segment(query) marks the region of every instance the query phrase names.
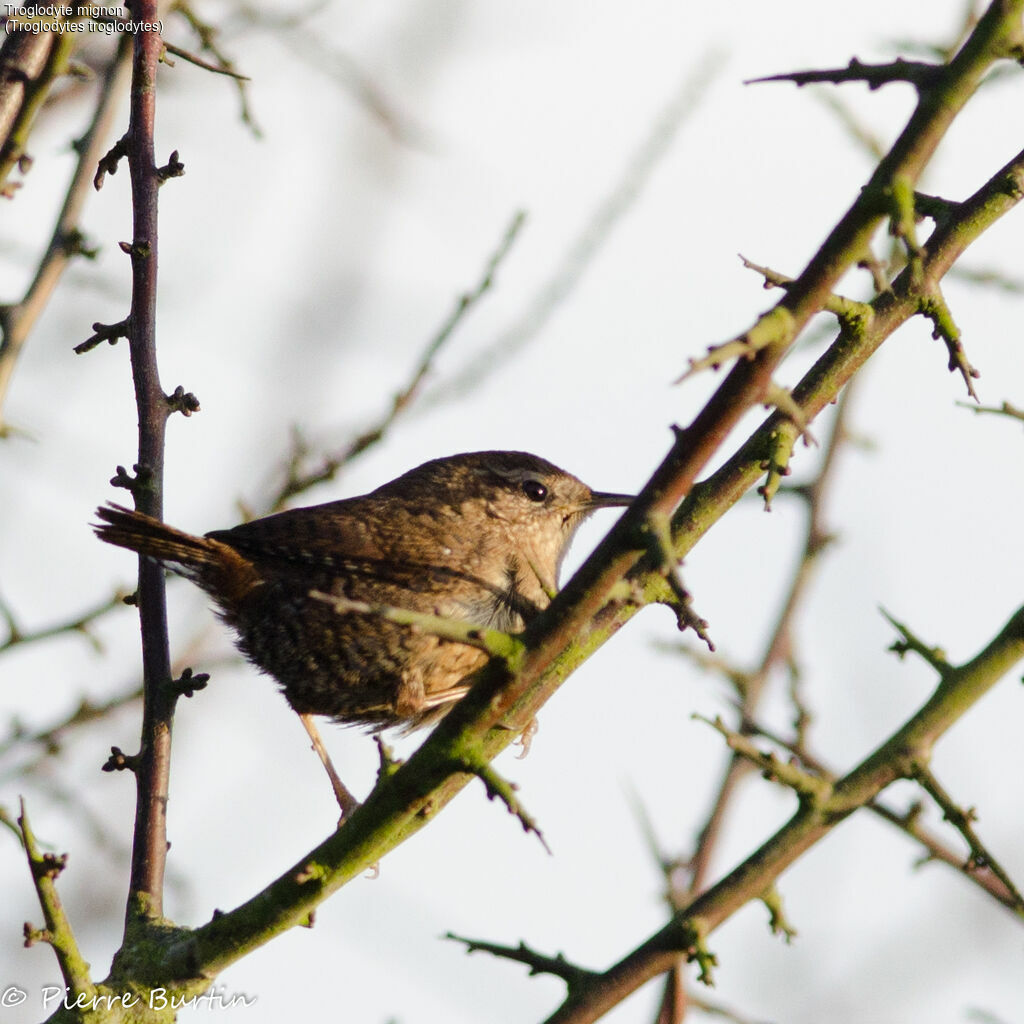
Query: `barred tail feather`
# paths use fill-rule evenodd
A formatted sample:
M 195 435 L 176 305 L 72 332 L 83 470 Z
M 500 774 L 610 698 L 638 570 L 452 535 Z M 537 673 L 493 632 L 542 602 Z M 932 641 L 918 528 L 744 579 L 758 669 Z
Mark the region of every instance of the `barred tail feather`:
M 103 523 L 93 525 L 94 532 L 105 542 L 166 562 L 179 563 L 183 566 L 197 568 L 216 559 L 211 541 L 177 530 L 148 515 L 113 504 L 96 509 L 96 513 Z
M 214 539 L 192 535 L 169 526 L 158 519 L 114 504 L 97 508 L 96 514 L 102 522 L 93 525 L 94 532 L 103 541 L 161 561 L 169 568 L 189 578 L 219 600 L 231 598 L 238 600 L 258 582 L 251 562 L 227 544 Z

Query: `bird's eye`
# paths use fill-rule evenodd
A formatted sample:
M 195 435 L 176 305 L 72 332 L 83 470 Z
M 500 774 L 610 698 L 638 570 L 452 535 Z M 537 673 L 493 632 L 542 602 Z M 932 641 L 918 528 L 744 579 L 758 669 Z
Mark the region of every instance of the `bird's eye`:
M 523 492 L 529 500 L 539 503 L 544 501 L 548 495 L 548 488 L 541 481 L 534 479 L 527 479 L 522 482 L 521 487 Z

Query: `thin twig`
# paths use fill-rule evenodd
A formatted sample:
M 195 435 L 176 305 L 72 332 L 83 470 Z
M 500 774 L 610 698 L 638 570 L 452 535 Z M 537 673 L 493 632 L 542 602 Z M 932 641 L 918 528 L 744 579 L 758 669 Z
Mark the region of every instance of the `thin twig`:
M 33 746 L 42 748 L 48 756 L 60 751 L 64 735 L 70 730 L 106 717 L 112 712 L 141 699 L 142 693 L 141 687 L 133 686 L 128 689 L 100 703 L 84 697 L 72 711 L 55 724 L 30 732 L 16 725 L 5 739 L 0 740 L 0 757 L 19 747 Z M 26 770 L 23 765 L 18 774 L 24 774 Z
M 1013 419 L 1024 421 L 1024 410 L 1016 407 L 1010 403 L 1005 401 L 999 406 L 984 406 L 963 402 L 957 402 L 956 404 L 961 407 L 970 409 L 977 414 L 991 414 L 1004 416 Z
M 54 949 L 69 998 L 73 1001 L 90 999 L 95 990 L 89 975 L 89 965 L 82 956 L 56 890 L 55 880 L 64 868 L 67 858 L 41 853 L 29 823 L 23 800 L 18 821 L 25 850 L 39 902 L 44 914 L 45 929 L 37 930 L 25 923 L 25 945 L 29 946 L 37 941 L 44 941 Z
M 231 77 L 237 88 L 241 109 L 241 119 L 258 139 L 262 134 L 250 108 L 247 84 L 250 78 L 237 72 L 233 62 L 221 48 L 217 42 L 217 30 L 201 18 L 190 3 L 185 0 L 175 0 L 174 10 L 186 20 L 199 41 L 201 49 L 214 57 L 216 64 L 206 62 L 187 51 L 164 43 L 165 48 L 186 60 L 210 71 Z
M 661 113 L 654 119 L 643 142 L 628 160 L 602 200 L 567 249 L 556 268 L 526 305 L 525 311 L 489 345 L 444 385 L 444 397 L 471 390 L 485 377 L 518 353 L 539 334 L 547 322 L 581 281 L 617 226 L 637 201 L 657 168 L 666 157 L 688 117 L 695 112 L 716 71 L 722 66 L 721 53 L 705 53 L 695 69 L 688 68 L 681 82 Z M 442 401 L 441 393 L 428 396 L 427 405 Z
M 214 73 L 231 77 L 242 82 L 247 82 L 252 79 L 248 76 L 244 75 L 230 67 L 211 63 L 183 48 L 170 43 L 165 42 L 164 47 L 166 51 L 194 65 Z
M 440 616 L 382 604 L 372 604 L 314 590 L 309 592 L 309 596 L 331 606 L 338 615 L 358 614 L 371 616 L 412 628 L 423 633 L 474 647 L 490 656 L 500 658 L 513 666 L 523 654 L 523 644 L 514 635 L 459 619 Z
M 851 82 L 864 82 L 873 90 L 889 84 L 899 82 L 910 83 L 922 93 L 939 82 L 945 65 L 900 59 L 882 64 L 866 64 L 853 57 L 846 68 L 799 71 L 771 75 L 746 80 L 744 84 L 757 84 L 777 82 L 790 82 L 800 86 L 815 83 L 826 83 L 837 84 Z
M 4 309 L 0 321 L 4 337 L 0 345 L 0 411 L 8 393 L 16 362 L 27 339 L 50 299 L 70 259 L 81 248 L 81 237 L 78 227 L 86 199 L 90 194 L 95 170 L 107 145 L 117 108 L 130 79 L 132 48 L 130 38 L 123 37 L 106 71 L 89 128 L 76 147 L 78 158 L 49 242 L 29 287 L 20 301 Z M 0 437 L 4 430 L 0 414 Z
M 594 972 L 571 963 L 560 953 L 553 957 L 538 953 L 522 943 L 514 947 L 468 938 L 448 932 L 445 937 L 465 945 L 467 954 L 478 952 L 485 952 L 497 957 L 524 964 L 529 967 L 530 976 L 546 974 L 558 977 L 567 983 L 570 990 L 586 978 L 594 976 Z
M 141 702 L 143 695 L 142 686 L 136 679 L 121 685 L 113 696 L 99 702 L 84 696 L 77 706 L 51 724 L 32 731 L 27 730 L 15 721 L 5 738 L 0 739 L 0 757 L 24 748 L 37 748 L 39 756 L 23 761 L 12 771 L 7 773 L 6 778 L 25 777 L 37 772 L 47 759 L 60 752 L 69 732 L 105 719 L 111 714 L 136 702 Z M 179 690 L 190 665 L 199 657 L 207 628 L 203 628 L 176 656 L 171 667 L 171 675 L 179 678 Z M 222 657 L 212 659 L 208 657 L 202 659 L 204 669 L 237 663 L 237 655 L 229 654 Z M 46 784 L 52 788 L 52 780 L 47 777 Z
M 0 643 L 0 656 L 17 647 L 49 639 L 67 633 L 78 633 L 85 636 L 97 650 L 101 649 L 100 641 L 90 632 L 89 627 L 97 620 L 114 610 L 123 606 L 128 593 L 118 590 L 110 597 L 84 612 L 66 621 L 35 630 L 24 630 L 19 627 L 9 607 L 0 600 L 0 611 L 8 625 L 8 637 Z
M 925 849 L 923 862 L 934 861 L 946 864 L 1010 910 L 1020 913 L 1022 908 L 1019 895 L 1013 886 L 1009 886 L 986 864 L 965 862 L 962 855 L 955 851 L 921 823 L 921 806 L 915 803 L 906 812 L 897 811 L 879 799 L 873 799 L 865 807 L 873 813 L 893 825 Z M 748 718 L 743 721 L 743 729 L 751 735 L 760 735 L 788 751 L 807 768 L 828 781 L 834 782 L 840 777 L 808 749 L 805 738 L 798 734 L 788 740 L 761 723 Z
M 918 764 L 915 773 L 916 780 L 942 810 L 944 816 L 962 836 L 970 849 L 970 855 L 963 868 L 969 875 L 978 869 L 989 869 L 1003 885 L 1013 898 L 1013 908 L 1024 917 L 1024 898 L 1007 872 L 981 841 L 973 825 L 977 815 L 973 808 L 961 809 L 926 765 Z
M 852 390 L 849 386 L 843 393 L 824 450 L 821 466 L 813 482 L 803 490 L 807 511 L 803 552 L 797 566 L 788 592 L 757 668 L 752 672 L 743 674 L 740 709 L 743 717 L 753 717 L 772 673 L 780 666 L 791 662 L 793 658 L 792 634 L 795 620 L 819 562 L 817 557 L 830 533 L 823 522 L 825 500 L 835 479 L 838 454 L 847 437 L 846 426 Z M 729 806 L 741 780 L 749 770 L 749 765 L 737 754 L 731 758 L 713 804 L 713 808 L 700 832 L 695 850 L 688 860 L 691 867 L 691 878 L 687 897 L 702 890 Z
M 327 43 L 321 34 L 297 27 L 292 29 L 276 30 L 272 34 L 295 54 L 325 74 L 345 90 L 400 144 L 411 147 L 429 148 L 430 136 L 428 130 L 414 121 L 412 117 L 396 105 L 351 54 Z
M 393 398 L 389 409 L 376 424 L 361 433 L 342 449 L 325 457 L 317 468 L 305 472 L 300 467 L 306 454 L 301 442 L 297 442 L 289 463 L 286 481 L 270 503 L 270 511 L 279 510 L 287 500 L 317 484 L 333 479 L 339 470 L 382 439 L 402 413 L 412 404 L 433 367 L 435 359 L 463 321 L 493 286 L 499 269 L 509 254 L 525 223 L 526 215 L 520 211 L 515 213 L 505 230 L 496 249 L 488 259 L 480 279 L 472 289 L 459 297 L 447 319 L 428 341 L 407 384 Z
M 1002 270 L 989 268 L 967 268 L 958 266 L 950 272 L 950 276 L 969 283 L 993 288 L 1014 295 L 1024 294 L 1024 279 L 1008 273 Z

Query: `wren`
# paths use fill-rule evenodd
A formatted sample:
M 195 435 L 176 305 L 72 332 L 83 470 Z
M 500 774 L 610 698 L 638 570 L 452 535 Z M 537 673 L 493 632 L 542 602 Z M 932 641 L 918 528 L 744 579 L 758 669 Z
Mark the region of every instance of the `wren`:
M 331 768 L 311 716 L 326 716 L 340 723 L 361 723 L 376 730 L 395 725 L 416 728 L 438 719 L 468 691 L 463 680 L 488 659 L 480 649 L 402 626 L 370 613 L 338 613 L 331 605 L 310 596 L 315 591 L 374 605 L 384 605 L 456 619 L 515 633 L 551 602 L 564 555 L 577 528 L 597 508 L 629 505 L 631 495 L 597 492 L 546 460 L 527 453 L 494 451 L 461 454 L 430 461 L 365 495 L 286 511 L 200 537 L 174 529 L 151 517 L 113 505 L 99 508 L 95 531 L 102 540 L 155 559 L 192 580 L 212 597 L 223 620 L 237 633 L 237 646 L 255 666 L 275 678 L 292 708 L 298 712 L 328 770 L 344 815 L 356 804 Z

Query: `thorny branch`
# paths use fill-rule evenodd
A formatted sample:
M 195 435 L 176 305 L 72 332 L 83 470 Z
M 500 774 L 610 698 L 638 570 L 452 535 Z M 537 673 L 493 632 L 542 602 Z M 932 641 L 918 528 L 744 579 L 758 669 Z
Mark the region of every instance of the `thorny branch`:
M 982 842 L 974 827 L 977 816 L 974 808 L 961 809 L 943 787 L 929 768 L 923 764 L 917 764 L 913 777 L 942 810 L 943 816 L 965 839 L 971 854 L 963 865 L 964 872 L 970 876 L 980 869 L 988 869 L 1005 888 L 1011 898 L 1010 907 L 1024 917 L 1024 898 L 1006 871 Z
M 746 84 L 755 84 L 775 82 L 791 82 L 799 86 L 816 83 L 840 84 L 847 82 L 865 82 L 872 90 L 897 82 L 911 83 L 920 91 L 924 91 L 936 85 L 941 79 L 944 68 L 941 64 L 919 62 L 900 59 L 884 64 L 865 64 L 854 57 L 845 68 L 791 72 L 749 79 Z
M 465 945 L 467 954 L 478 952 L 485 952 L 495 956 L 521 963 L 528 967 L 530 975 L 549 974 L 560 978 L 570 986 L 578 984 L 594 973 L 569 962 L 561 952 L 553 957 L 536 952 L 521 942 L 516 948 L 463 937 L 450 932 L 444 937 Z
M 129 252 L 132 268 L 132 294 L 128 341 L 139 419 L 138 464 L 147 470 L 146 486 L 133 491 L 138 510 L 157 517 L 162 517 L 165 425 L 170 412 L 159 378 L 156 356 L 156 317 L 158 226 L 158 194 L 161 182 L 154 156 L 156 74 L 163 43 L 157 30 L 138 31 L 133 40 L 133 74 L 126 150 L 132 190 L 133 236 Z M 171 679 L 163 568 L 151 560 L 139 558 L 138 600 L 142 633 L 143 686 L 144 692 L 141 741 L 136 774 L 137 796 L 126 935 L 162 915 L 163 883 L 167 849 L 166 820 L 173 712 L 177 694 Z M 158 23 L 157 0 L 134 0 L 133 13 L 138 22 Z
M 854 769 L 813 798 L 803 800 L 794 816 L 743 863 L 679 910 L 668 924 L 596 979 L 587 979 L 548 1020 L 548 1024 L 578 1024 L 593 1021 L 646 981 L 674 967 L 680 955 L 708 954 L 706 948 L 694 947 L 694 928 L 704 937 L 750 899 L 759 897 L 781 872 L 855 810 L 867 805 L 894 781 L 915 776 L 918 761 L 965 710 L 984 695 L 999 679 L 1024 657 L 1024 611 L 1022 607 L 983 651 L 940 683 L 931 697 L 912 717 Z
M 998 415 L 1017 420 L 1024 421 L 1024 410 L 1016 407 L 1008 402 L 1005 401 L 998 406 L 983 406 L 966 403 L 960 403 L 963 407 L 968 408 L 979 414 L 991 414 Z
M 819 564 L 819 557 L 830 535 L 824 521 L 825 500 L 836 475 L 837 456 L 848 436 L 846 426 L 853 386 L 848 386 L 842 393 L 824 449 L 820 468 L 813 482 L 799 489 L 798 494 L 804 498 L 807 514 L 803 549 L 779 615 L 757 668 L 747 673 L 719 662 L 715 670 L 729 674 L 736 691 L 739 715 L 743 720 L 753 716 L 770 679 L 781 668 L 791 664 L 794 657 L 792 634 L 795 621 Z M 666 898 L 672 910 L 678 910 L 705 888 L 707 875 L 730 808 L 742 782 L 751 770 L 751 764 L 738 753 L 732 753 L 707 819 L 699 832 L 695 850 L 689 856 L 670 859 L 661 858 L 667 886 Z M 686 990 L 682 959 L 667 972 L 658 1021 L 681 1021 L 685 1015 L 689 994 Z
M 921 803 L 915 802 L 905 811 L 897 811 L 876 798 L 867 804 L 866 808 L 904 833 L 925 850 L 920 865 L 934 860 L 950 866 L 1008 909 L 1019 914 L 1024 913 L 1024 903 L 1012 882 L 1006 881 L 990 867 L 990 856 L 980 845 L 977 859 L 966 860 L 923 824 Z M 805 737 L 797 733 L 793 739 L 786 739 L 757 721 L 745 718 L 742 724 L 743 734 L 761 736 L 787 751 L 807 769 L 828 782 L 834 783 L 839 776 L 808 750 Z

